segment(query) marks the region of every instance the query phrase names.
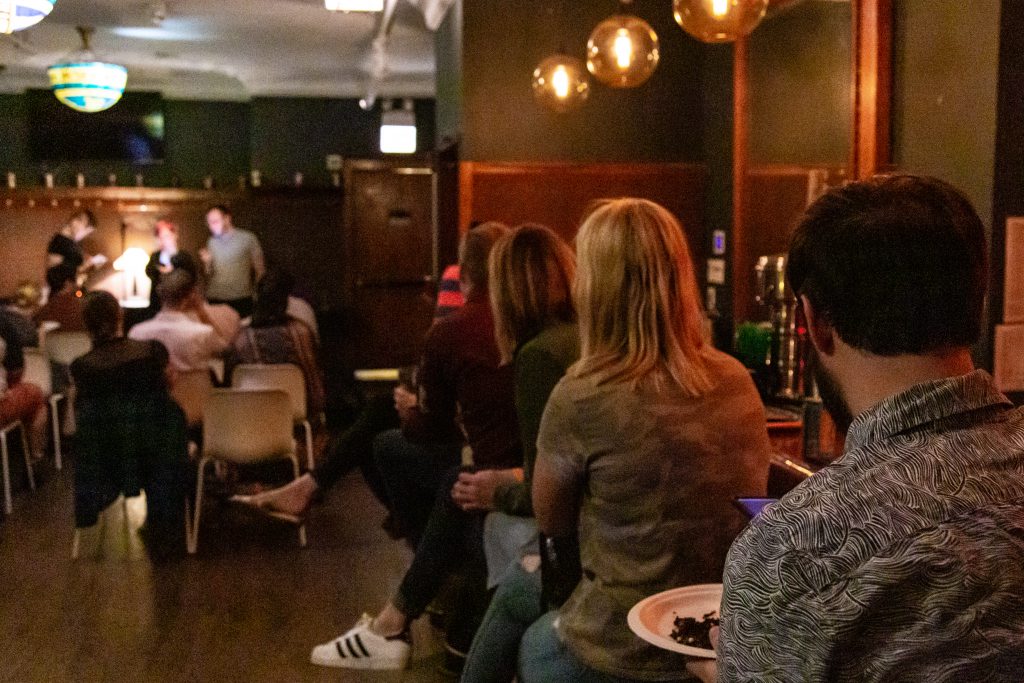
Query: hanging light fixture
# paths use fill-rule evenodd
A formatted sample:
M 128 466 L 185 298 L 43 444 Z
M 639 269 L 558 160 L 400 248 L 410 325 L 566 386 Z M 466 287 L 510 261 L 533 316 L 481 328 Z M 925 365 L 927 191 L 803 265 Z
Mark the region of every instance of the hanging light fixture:
M 381 119 L 380 136 L 380 149 L 381 153 L 398 154 L 410 154 L 415 152 L 417 148 L 417 131 L 413 101 L 407 98 L 402 101 L 402 109 L 394 109 L 391 100 L 384 100 Z
M 118 102 L 124 91 L 127 81 L 127 68 L 120 65 L 97 61 L 91 50 L 89 42 L 94 29 L 90 27 L 76 27 L 83 42 L 83 49 L 69 56 L 63 61 L 50 67 L 48 73 L 52 90 L 59 101 L 77 111 L 92 113 L 106 110 Z
M 325 0 L 325 8 L 332 11 L 353 12 L 382 12 L 384 5 L 384 0 Z
M 731 42 L 752 32 L 765 15 L 768 5 L 768 0 L 674 0 L 674 16 L 678 24 L 692 36 L 704 42 L 712 43 Z
M 587 42 L 587 68 L 599 81 L 611 87 L 622 88 L 636 87 L 647 81 L 656 69 L 660 58 L 658 36 L 647 22 L 635 16 L 626 13 L 627 0 L 622 0 L 620 12 L 598 24 L 592 32 Z
M 0 33 L 7 34 L 28 28 L 42 21 L 52 10 L 56 0 L 0 0 Z
M 543 60 L 533 72 L 532 84 L 534 95 L 539 102 L 559 113 L 564 113 L 578 107 L 588 98 L 590 89 L 587 73 L 582 61 L 560 52 Z

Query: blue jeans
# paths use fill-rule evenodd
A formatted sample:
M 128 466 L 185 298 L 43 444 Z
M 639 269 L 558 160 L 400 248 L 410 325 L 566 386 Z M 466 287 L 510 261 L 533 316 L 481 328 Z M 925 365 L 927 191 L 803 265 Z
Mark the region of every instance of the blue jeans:
M 461 679 L 462 683 L 511 683 L 515 676 L 517 659 L 523 635 L 533 622 L 542 616 L 540 571 L 527 573 L 516 561 L 510 568 L 504 580 L 498 587 L 470 648 Z
M 551 683 L 565 681 L 576 683 L 631 683 L 638 679 L 629 679 L 603 673 L 590 668 L 580 661 L 569 651 L 554 628 L 554 621 L 558 615 L 558 611 L 550 611 L 545 614 L 531 626 L 524 634 L 519 654 L 519 683 Z

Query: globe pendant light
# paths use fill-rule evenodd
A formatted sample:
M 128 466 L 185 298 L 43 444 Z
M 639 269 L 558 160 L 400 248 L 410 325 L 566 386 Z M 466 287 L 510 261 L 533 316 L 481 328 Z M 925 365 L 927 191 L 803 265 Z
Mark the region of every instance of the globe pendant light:
M 681 27 L 694 37 L 704 42 L 712 43 L 731 42 L 752 32 L 765 15 L 769 0 L 674 0 L 674 17 Z
M 599 81 L 611 87 L 622 88 L 636 87 L 647 81 L 655 70 L 659 61 L 659 43 L 657 35 L 647 22 L 624 11 L 599 23 L 590 35 L 587 45 L 587 68 Z
M 534 94 L 537 100 L 549 108 L 559 113 L 564 113 L 578 107 L 588 98 L 590 88 L 586 70 L 581 60 L 572 57 L 560 52 L 543 60 L 536 68 L 533 73 L 532 85 Z
M 106 110 L 118 102 L 124 91 L 127 81 L 127 69 L 120 65 L 97 61 L 89 46 L 89 39 L 93 31 L 92 28 L 78 27 L 78 31 L 82 39 L 83 49 L 69 56 L 62 62 L 51 66 L 48 70 L 51 87 L 59 101 L 77 111 L 92 113 Z
M 0 33 L 7 34 L 28 28 L 38 23 L 48 15 L 52 10 L 56 0 L 0 0 Z

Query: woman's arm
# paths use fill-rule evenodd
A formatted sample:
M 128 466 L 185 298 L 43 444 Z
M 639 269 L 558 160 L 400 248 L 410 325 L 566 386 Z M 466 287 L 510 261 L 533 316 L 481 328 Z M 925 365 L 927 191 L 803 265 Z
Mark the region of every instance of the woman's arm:
M 579 508 L 579 502 L 582 495 L 582 481 L 574 477 L 566 476 L 546 458 L 540 457 L 536 463 L 532 485 L 532 496 L 534 512 L 540 531 L 552 537 L 572 535 L 577 532 Z
M 581 417 L 564 381 L 557 386 L 550 396 L 542 418 L 537 442 L 538 450 L 532 481 L 532 498 L 534 514 L 540 531 L 550 536 L 562 536 L 576 534 L 579 511 L 586 471 L 586 455 L 583 445 L 577 435 L 576 423 Z

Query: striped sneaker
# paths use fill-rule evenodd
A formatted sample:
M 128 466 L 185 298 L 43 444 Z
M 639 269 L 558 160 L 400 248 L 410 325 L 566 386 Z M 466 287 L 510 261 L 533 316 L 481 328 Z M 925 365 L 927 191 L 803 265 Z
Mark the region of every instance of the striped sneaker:
M 411 643 L 408 630 L 396 636 L 386 638 L 371 632 L 370 627 L 373 618 L 365 613 L 357 624 L 344 634 L 329 642 L 314 647 L 309 660 L 316 665 L 343 668 L 381 670 L 396 670 L 405 668 L 411 655 Z

